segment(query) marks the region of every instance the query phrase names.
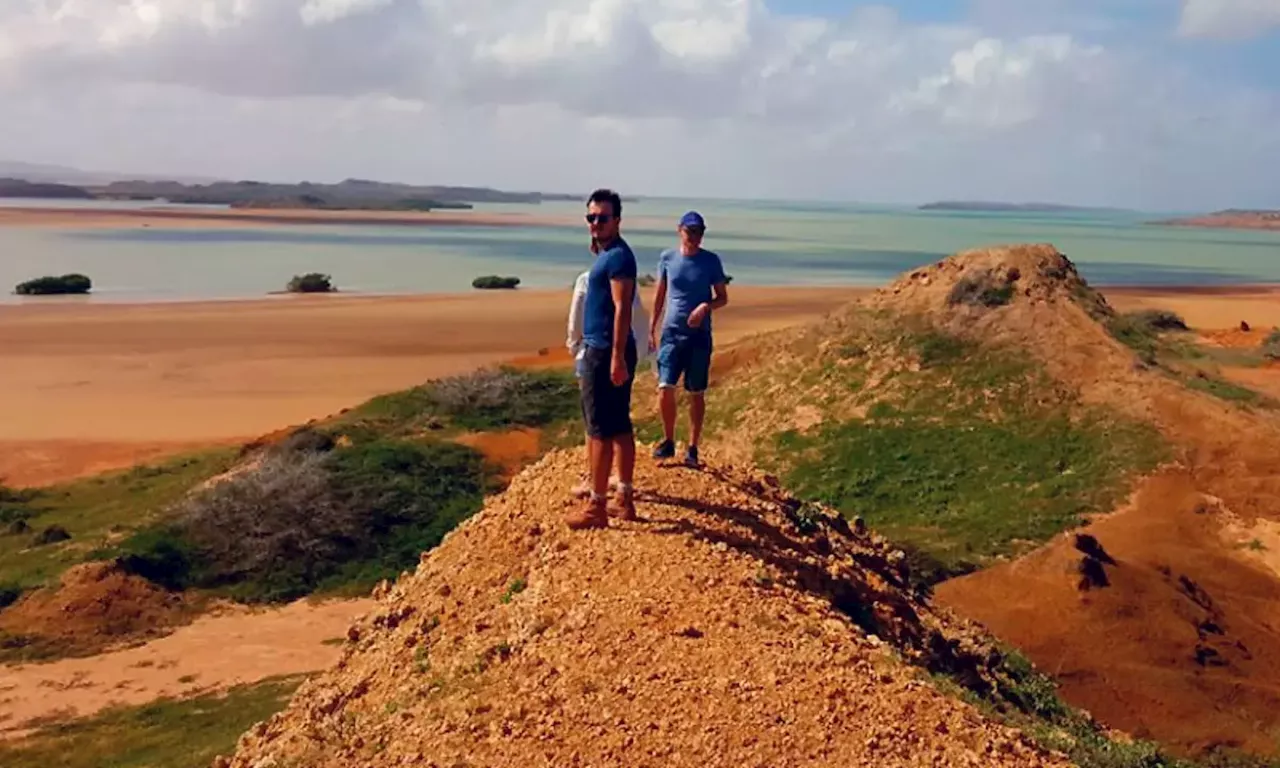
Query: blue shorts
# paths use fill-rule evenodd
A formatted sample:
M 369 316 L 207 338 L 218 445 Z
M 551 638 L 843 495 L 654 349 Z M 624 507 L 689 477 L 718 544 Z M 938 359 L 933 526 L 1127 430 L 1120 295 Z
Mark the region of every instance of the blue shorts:
M 712 345 L 709 339 L 673 339 L 663 336 L 656 360 L 660 388 L 675 388 L 682 376 L 686 392 L 697 394 L 705 392 L 708 387 Z

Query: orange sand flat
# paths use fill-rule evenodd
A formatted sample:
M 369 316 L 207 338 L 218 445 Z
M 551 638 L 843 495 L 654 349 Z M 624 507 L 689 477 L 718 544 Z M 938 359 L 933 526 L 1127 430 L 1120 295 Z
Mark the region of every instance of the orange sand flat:
M 1100 290 L 1116 308 L 1123 311 L 1147 309 L 1167 309 L 1179 313 L 1189 325 L 1198 330 L 1238 328 L 1241 321 L 1246 321 L 1253 329 L 1280 327 L 1280 287 L 1262 286 L 1224 288 L 1104 288 Z
M 376 395 L 494 363 L 563 348 L 569 291 L 520 291 L 408 297 L 287 297 L 254 301 L 135 305 L 85 304 L 58 301 L 0 307 L 0 478 L 13 485 L 46 483 L 119 467 L 198 445 L 242 441 L 282 427 L 331 414 Z M 747 334 L 812 320 L 861 294 L 856 288 L 732 288 L 730 305 L 717 319 L 718 339 L 726 344 Z
M 0 739 L 23 735 L 33 720 L 85 717 L 113 705 L 139 705 L 164 697 L 187 697 L 203 692 L 256 682 L 270 677 L 306 673 L 328 667 L 339 658 L 348 627 L 374 605 L 372 600 L 345 600 L 314 604 L 302 600 L 280 609 L 256 610 L 235 606 L 201 618 L 172 634 L 138 647 L 91 657 L 5 668 L 0 678 Z

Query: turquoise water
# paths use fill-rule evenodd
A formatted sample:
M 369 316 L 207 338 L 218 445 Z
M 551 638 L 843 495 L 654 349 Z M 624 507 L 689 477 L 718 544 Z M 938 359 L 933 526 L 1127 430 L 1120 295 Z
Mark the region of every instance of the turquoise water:
M 1094 284 L 1224 284 L 1248 282 L 1280 282 L 1280 233 L 1159 227 L 1142 223 L 1174 214 L 1117 212 L 1044 214 L 1018 213 L 924 212 L 904 207 L 774 202 L 687 201 L 654 199 L 626 205 L 623 232 L 639 256 L 642 271 L 651 271 L 659 250 L 674 244 L 674 223 L 682 211 L 695 206 L 709 219 L 707 246 L 719 252 L 736 284 L 880 284 L 909 269 L 966 248 L 1013 242 L 1050 242 L 1068 255 Z M 293 274 L 314 271 L 329 273 L 344 291 L 379 293 L 466 292 L 475 276 L 494 273 L 520 276 L 524 287 L 566 288 L 589 261 L 584 227 L 253 226 L 161 229 L 0 228 L 0 301 L 22 300 L 7 294 L 9 286 L 34 276 L 75 271 L 90 275 L 95 283 L 94 301 L 175 300 L 257 297 L 281 289 Z M 576 202 L 536 206 L 485 206 L 480 212 L 514 211 L 577 217 L 583 208 Z

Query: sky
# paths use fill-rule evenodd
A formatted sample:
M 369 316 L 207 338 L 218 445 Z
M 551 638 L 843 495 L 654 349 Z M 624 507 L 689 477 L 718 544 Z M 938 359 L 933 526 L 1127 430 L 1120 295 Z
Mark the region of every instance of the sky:
M 605 185 L 631 195 L 917 203 L 941 199 L 1037 201 L 1181 211 L 1280 206 L 1280 0 L 909 0 L 885 5 L 836 0 L 0 0 L 0 159 L 69 165 L 85 169 L 289 181 L 355 178 L 580 193 Z

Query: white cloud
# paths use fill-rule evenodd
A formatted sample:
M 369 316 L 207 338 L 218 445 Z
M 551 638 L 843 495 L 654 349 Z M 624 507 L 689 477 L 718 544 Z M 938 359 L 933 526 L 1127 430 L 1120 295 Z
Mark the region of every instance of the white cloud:
M 221 0 L 0 0 L 0 154 L 98 167 L 281 178 L 358 176 L 572 190 L 606 182 L 646 193 L 921 199 L 944 196 L 1023 197 L 1163 206 L 1185 196 L 1251 195 L 1280 194 L 1265 169 L 1280 164 L 1280 152 L 1270 128 L 1280 116 L 1274 94 L 1200 85 L 1164 60 L 1099 45 L 1077 30 L 1022 33 L 975 24 L 909 25 L 885 7 L 863 7 L 837 20 L 777 14 L 762 0 Z
M 1179 31 L 1182 36 L 1229 39 L 1248 38 L 1264 34 L 1273 28 L 1280 27 L 1280 0 L 1183 0 Z

